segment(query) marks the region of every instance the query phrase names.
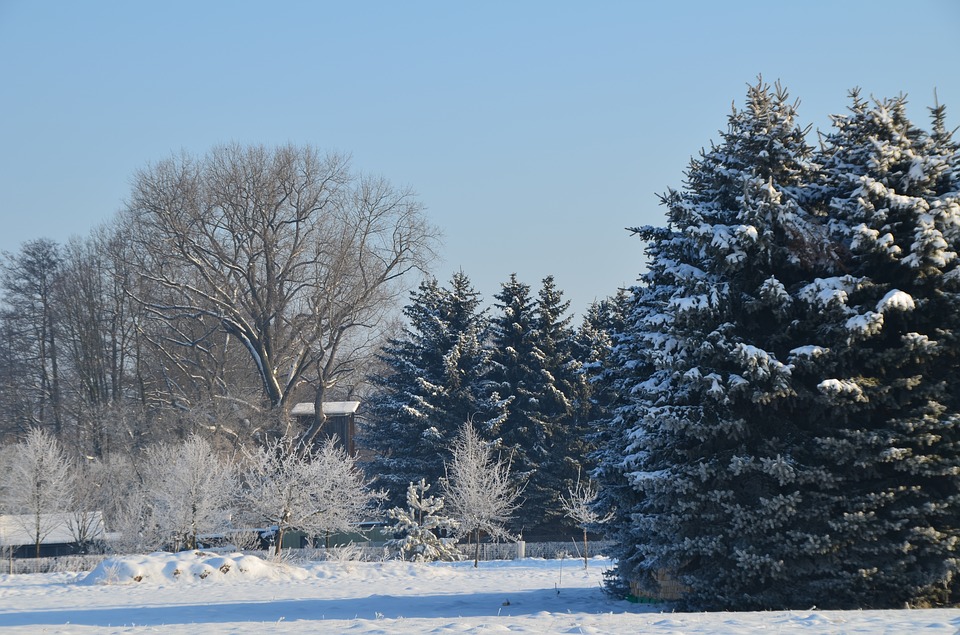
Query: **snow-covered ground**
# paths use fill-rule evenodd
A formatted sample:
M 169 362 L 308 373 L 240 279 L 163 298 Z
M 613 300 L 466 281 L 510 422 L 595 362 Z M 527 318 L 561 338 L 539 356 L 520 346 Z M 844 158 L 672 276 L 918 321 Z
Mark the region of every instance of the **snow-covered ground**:
M 585 572 L 581 560 L 537 560 L 482 562 L 477 570 L 471 563 L 439 564 L 324 562 L 301 566 L 276 565 L 246 556 L 198 557 L 190 553 L 143 556 L 109 561 L 91 572 L 0 576 L 0 633 L 174 633 L 259 634 L 264 632 L 373 634 L 544 633 L 710 633 L 894 633 L 955 634 L 960 628 L 960 609 L 881 611 L 800 611 L 757 613 L 673 613 L 661 606 L 638 605 L 609 599 L 600 590 L 602 571 L 610 562 L 595 558 Z

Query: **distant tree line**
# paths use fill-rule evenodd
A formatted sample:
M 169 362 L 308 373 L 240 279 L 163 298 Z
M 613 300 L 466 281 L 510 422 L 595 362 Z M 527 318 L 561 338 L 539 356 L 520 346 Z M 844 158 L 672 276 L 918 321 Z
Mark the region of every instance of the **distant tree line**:
M 51 432 L 73 453 L 100 458 L 117 451 L 135 452 L 154 442 L 183 439 L 194 433 L 211 433 L 217 444 L 235 448 L 253 438 L 314 438 L 324 424 L 320 407 L 311 425 L 296 430 L 285 415 L 294 399 L 319 403 L 353 395 L 364 382 L 363 369 L 389 327 L 396 300 L 409 288 L 408 275 L 427 270 L 437 236 L 414 193 L 352 171 L 343 156 L 322 154 L 308 146 L 265 147 L 232 145 L 217 147 L 204 156 L 175 156 L 137 171 L 128 203 L 111 223 L 65 245 L 42 239 L 30 241 L 0 261 L 0 441 L 15 442 L 37 427 Z

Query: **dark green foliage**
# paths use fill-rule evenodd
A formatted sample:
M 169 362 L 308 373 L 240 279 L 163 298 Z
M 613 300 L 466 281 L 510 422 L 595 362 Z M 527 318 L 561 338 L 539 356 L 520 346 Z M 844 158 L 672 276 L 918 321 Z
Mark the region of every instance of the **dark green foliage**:
M 389 502 L 396 507 L 403 504 L 409 483 L 424 479 L 435 482 L 444 475 L 444 462 L 449 456 L 449 445 L 465 421 L 472 420 L 484 436 L 495 439 L 505 416 L 505 406 L 487 378 L 490 366 L 490 353 L 483 345 L 488 321 L 479 308 L 480 300 L 464 273 L 456 273 L 447 287 L 442 287 L 434 280 L 422 284 L 411 296 L 411 303 L 403 310 L 409 324 L 401 337 L 391 340 L 381 356 L 387 372 L 371 378 L 378 391 L 370 402 L 369 423 L 363 434 L 363 443 L 377 453 L 367 469 L 390 494 Z
M 820 386 L 834 425 L 817 442 L 821 462 L 830 462 L 838 478 L 839 509 L 849 521 L 829 523 L 838 561 L 857 563 L 857 568 L 839 566 L 833 592 L 860 606 L 898 605 L 904 602 L 936 603 L 945 601 L 945 582 L 953 575 L 960 496 L 960 467 L 957 336 L 960 332 L 960 288 L 956 254 L 960 243 L 956 146 L 943 130 L 942 109 L 935 109 L 933 135 L 916 128 L 906 117 L 904 98 L 867 104 L 854 92 L 848 115 L 834 118 L 835 130 L 825 138 L 824 177 L 835 233 L 847 249 L 844 309 L 837 323 L 846 329 L 846 340 L 833 348 L 833 375 Z
M 597 478 L 603 486 L 599 507 L 616 512 L 609 533 L 618 542 L 619 578 L 656 595 L 658 574 L 668 571 L 688 587 L 682 601 L 687 606 L 711 609 L 902 606 L 904 602 L 937 603 L 948 599 L 957 545 L 958 473 L 957 337 L 960 224 L 956 146 L 945 131 L 942 109 L 934 109 L 934 133 L 927 134 L 907 122 L 901 99 L 869 106 L 855 97 L 849 116 L 835 118 L 836 129 L 816 157 L 806 144 L 784 91 L 760 84 L 749 88 L 746 109 L 734 112 L 723 141 L 692 162 L 684 190 L 667 193 L 668 226 L 635 230 L 647 240 L 650 270 L 633 292 L 631 310 L 599 377 L 617 407 L 602 429 Z
M 526 535 L 563 534 L 562 527 L 569 524 L 564 518 L 559 496 L 566 492 L 576 475 L 586 451 L 581 416 L 587 401 L 587 386 L 576 355 L 575 331 L 569 326 L 568 305 L 551 276 L 545 279 L 536 301 L 532 300 L 529 286 L 518 281 L 514 274 L 496 296 L 498 313 L 492 320 L 490 344 L 494 363 L 491 376 L 500 395 L 509 399 L 508 414 L 501 428 L 501 437 L 504 449 L 510 452 L 512 472 L 525 486 L 522 504 L 514 523 Z

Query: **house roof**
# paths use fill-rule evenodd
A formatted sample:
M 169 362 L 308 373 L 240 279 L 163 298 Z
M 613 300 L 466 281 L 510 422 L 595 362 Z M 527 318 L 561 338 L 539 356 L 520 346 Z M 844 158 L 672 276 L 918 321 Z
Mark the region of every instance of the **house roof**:
M 332 402 L 322 402 L 322 408 L 323 414 L 327 416 L 333 416 L 354 414 L 359 407 L 360 401 L 334 401 Z M 309 416 L 314 414 L 314 403 L 310 402 L 302 402 L 294 405 L 290 413 L 293 416 Z
M 40 544 L 56 544 L 71 543 L 75 541 L 74 532 L 70 529 L 79 521 L 86 522 L 89 529 L 87 535 L 100 536 L 105 536 L 102 512 L 96 511 L 84 514 L 60 513 L 41 514 L 40 519 L 42 539 Z M 0 546 L 7 547 L 14 547 L 34 544 L 36 533 L 36 517 L 32 515 L 0 515 Z

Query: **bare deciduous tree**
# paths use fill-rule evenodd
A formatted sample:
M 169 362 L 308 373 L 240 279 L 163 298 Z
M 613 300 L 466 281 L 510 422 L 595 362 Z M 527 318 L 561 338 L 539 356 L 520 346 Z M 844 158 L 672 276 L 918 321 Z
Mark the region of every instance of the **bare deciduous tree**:
M 581 474 L 579 470 L 575 487 L 568 489 L 568 497 L 561 496 L 560 501 L 566 516 L 574 521 L 583 530 L 583 556 L 585 570 L 588 566 L 588 530 L 606 522 L 612 519 L 613 513 L 602 516 L 595 510 L 594 505 L 597 499 L 599 490 L 596 484 L 588 479 L 581 480 Z
M 144 494 L 161 535 L 176 548 L 196 549 L 199 534 L 222 531 L 228 527 L 237 491 L 237 480 L 234 465 L 219 459 L 208 442 L 198 435 L 191 435 L 187 440 L 176 444 L 161 444 L 151 447 L 146 453 L 144 469 Z
M 9 489 L 13 484 L 10 479 L 13 463 L 16 459 L 19 449 L 17 444 L 9 444 L 5 445 L 0 445 L 0 513 L 5 514 L 12 513 L 9 507 L 10 502 Z
M 142 490 L 142 477 L 130 454 L 117 452 L 108 454 L 101 459 L 88 460 L 83 470 L 84 478 L 87 483 L 81 488 L 83 497 L 90 509 L 103 511 L 105 525 L 112 531 L 121 531 L 125 528 L 120 521 L 129 508 L 128 501 L 133 493 Z
M 117 553 L 143 553 L 156 550 L 161 548 L 166 537 L 162 535 L 142 487 L 136 487 L 125 493 L 122 506 L 119 507 L 113 521 L 112 528 L 119 532 L 119 536 L 111 541 L 111 548 Z
M 275 553 L 280 554 L 284 532 L 293 529 L 319 536 L 355 528 L 364 518 L 378 494 L 370 490 L 362 471 L 357 468 L 353 458 L 335 444 L 335 439 L 329 439 L 320 447 L 312 450 L 302 445 L 294 447 L 278 439 L 247 453 L 248 463 L 243 476 L 242 504 L 248 514 L 258 522 L 266 522 L 277 527 Z
M 21 435 L 28 429 L 34 409 L 29 397 L 31 369 L 27 357 L 24 353 L 26 349 L 21 328 L 16 324 L 13 313 L 4 307 L 0 311 L 0 358 L 3 362 L 0 366 L 0 440 L 12 446 Z
M 74 483 L 70 507 L 66 515 L 66 524 L 76 546 L 83 554 L 93 550 L 102 550 L 105 546 L 106 530 L 103 520 L 103 487 L 98 478 L 100 476 L 97 461 L 82 459 L 74 464 Z
M 361 349 L 370 343 L 363 332 L 376 326 L 401 290 L 397 282 L 406 272 L 423 268 L 432 254 L 435 231 L 426 221 L 420 204 L 411 191 L 394 188 L 385 180 L 354 175 L 343 156 L 322 156 L 312 147 L 219 146 L 200 159 L 182 155 L 153 165 L 137 173 L 127 212 L 128 224 L 137 230 L 140 275 L 157 293 L 139 298 L 151 313 L 171 326 L 165 348 L 174 359 L 176 345 L 208 351 L 214 335 L 241 344 L 258 374 L 266 404 L 282 411 L 296 387 L 308 383 L 315 389 L 315 424 L 301 435 L 309 442 L 324 423 L 320 406 L 324 394 L 353 370 L 354 343 Z M 194 323 L 190 330 L 177 327 L 186 321 Z
M 481 531 L 492 537 L 515 538 L 506 530 L 506 525 L 519 505 L 521 489 L 516 486 L 510 472 L 510 463 L 499 456 L 495 456 L 493 448 L 481 438 L 469 420 L 461 428 L 452 446 L 452 457 L 447 464 L 447 477 L 444 482 L 445 498 L 453 516 L 458 519 L 464 529 L 475 534 L 476 546 L 474 567 L 479 565 L 479 544 Z
M 42 542 L 61 520 L 61 515 L 67 511 L 71 502 L 74 473 L 72 464 L 53 435 L 40 428 L 34 428 L 28 434 L 25 440 L 17 446 L 17 452 L 12 459 L 5 489 L 5 506 L 10 512 L 18 515 L 23 521 L 24 529 L 35 540 L 35 556 L 39 557 Z
M 3 317 L 11 329 L 11 335 L 16 338 L 19 350 L 15 351 L 22 362 L 22 369 L 30 375 L 19 380 L 23 390 L 19 396 L 25 403 L 20 406 L 26 419 L 19 424 L 24 427 L 51 425 L 58 436 L 62 425 L 58 343 L 54 292 L 62 261 L 61 249 L 57 243 L 46 239 L 27 241 L 16 255 L 4 253 L 0 266 L 0 287 L 4 292 L 7 309 Z
M 143 402 L 141 379 L 138 366 L 142 360 L 138 352 L 140 337 L 137 327 L 142 309 L 130 297 L 127 287 L 131 281 L 124 254 L 129 248 L 121 231 L 101 227 L 85 240 L 73 239 L 62 249 L 63 261 L 57 281 L 55 297 L 57 322 L 61 341 L 61 372 L 64 397 L 64 419 L 70 425 L 61 439 L 73 442 L 81 453 L 99 458 L 113 450 L 100 422 L 108 410 L 124 406 L 123 401 Z

